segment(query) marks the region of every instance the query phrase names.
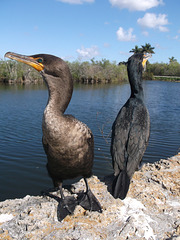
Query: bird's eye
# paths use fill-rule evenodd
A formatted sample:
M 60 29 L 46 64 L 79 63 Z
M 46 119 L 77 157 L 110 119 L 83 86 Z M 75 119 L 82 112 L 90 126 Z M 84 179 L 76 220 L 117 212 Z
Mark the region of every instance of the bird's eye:
M 44 61 L 42 60 L 44 59 L 41 58 L 37 59 L 38 64 L 39 63 L 42 63 Z

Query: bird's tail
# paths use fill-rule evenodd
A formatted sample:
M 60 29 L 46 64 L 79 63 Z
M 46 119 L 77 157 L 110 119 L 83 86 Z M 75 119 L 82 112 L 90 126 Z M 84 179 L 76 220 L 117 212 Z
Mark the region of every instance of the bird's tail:
M 112 191 L 113 189 L 113 194 L 114 198 L 119 198 L 123 200 L 126 196 L 129 189 L 130 180 L 129 176 L 128 176 L 126 171 L 121 171 L 116 177 L 113 182 Z

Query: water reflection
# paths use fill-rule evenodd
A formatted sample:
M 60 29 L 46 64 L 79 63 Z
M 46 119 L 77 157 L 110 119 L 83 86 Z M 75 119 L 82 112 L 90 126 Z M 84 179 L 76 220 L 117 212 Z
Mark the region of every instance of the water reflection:
M 52 186 L 51 180 L 48 176 L 46 169 L 46 158 L 41 141 L 42 133 L 41 126 L 42 116 L 47 100 L 48 94 L 45 85 L 32 85 L 24 86 L 20 85 L 0 86 L 0 87 L 0 167 L 0 193 L 1 191 L 0 200 L 8 198 L 22 197 L 28 194 L 39 194 L 41 190 Z M 95 140 L 95 158 L 93 172 L 99 176 L 103 176 L 112 173 L 110 150 L 110 134 L 112 124 L 119 110 L 129 97 L 130 93 L 130 89 L 129 84 L 117 85 L 105 85 L 75 85 L 72 99 L 66 112 L 71 114 L 88 125 L 93 132 Z M 180 117 L 179 119 L 180 104 L 179 83 L 151 81 L 144 82 L 145 101 L 151 117 L 151 132 L 149 144 L 143 160 L 145 162 L 152 162 L 174 155 L 178 151 L 180 139 Z

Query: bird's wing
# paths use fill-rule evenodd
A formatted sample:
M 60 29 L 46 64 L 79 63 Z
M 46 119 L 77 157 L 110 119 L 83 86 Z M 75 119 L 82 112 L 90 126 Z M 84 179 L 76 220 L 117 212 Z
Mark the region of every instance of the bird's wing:
M 138 167 L 140 162 L 141 162 L 142 158 L 147 146 L 149 137 L 149 130 L 150 126 L 149 115 L 147 110 L 144 105 L 139 105 L 138 107 L 134 108 L 129 107 L 128 102 L 127 102 L 120 111 L 113 125 L 112 129 L 112 133 L 111 152 L 114 171 L 116 176 L 122 170 L 126 170 L 130 178 Z
M 118 175 L 119 171 L 125 169 L 127 158 L 126 146 L 128 139 L 128 135 L 130 128 L 131 125 L 128 117 L 128 112 L 125 104 L 120 111 L 112 127 L 112 135 L 111 148 L 112 162 L 115 174 L 116 175 Z
M 133 174 L 138 168 L 143 156 L 147 146 L 149 138 L 150 128 L 150 123 L 149 114 L 145 106 L 141 105 L 142 106 L 137 107 L 134 112 L 133 115 L 133 120 L 130 129 L 126 148 L 128 161 L 127 162 L 127 172 L 130 178 Z

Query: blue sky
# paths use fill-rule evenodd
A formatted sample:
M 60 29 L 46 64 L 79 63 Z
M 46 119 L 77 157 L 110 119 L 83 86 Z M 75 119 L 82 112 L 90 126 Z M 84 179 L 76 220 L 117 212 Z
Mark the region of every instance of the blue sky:
M 79 60 L 84 61 L 94 58 L 98 60 L 105 58 L 111 61 L 126 61 L 130 55 L 129 51 L 136 45 L 140 46 L 149 43 L 155 48 L 155 53 L 149 62 L 169 62 L 169 57 L 175 57 L 180 62 L 180 2 L 179 0 L 2 0 L 0 10 L 0 27 L 1 31 L 0 46 L 0 58 L 3 59 L 4 55 L 7 51 L 12 51 L 17 53 L 29 55 L 41 53 L 46 53 L 55 55 L 69 61 Z

